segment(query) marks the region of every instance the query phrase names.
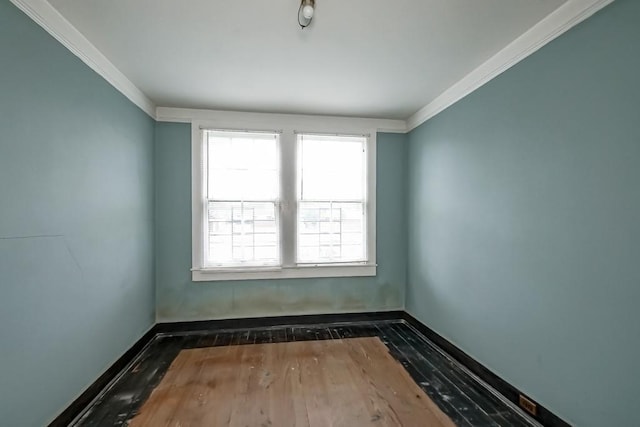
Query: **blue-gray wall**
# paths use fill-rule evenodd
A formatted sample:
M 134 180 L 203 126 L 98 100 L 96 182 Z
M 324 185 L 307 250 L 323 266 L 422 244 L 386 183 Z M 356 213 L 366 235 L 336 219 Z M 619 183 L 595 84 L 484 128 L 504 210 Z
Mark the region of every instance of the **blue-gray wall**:
M 0 1 L 0 424 L 7 426 L 43 426 L 92 382 L 151 326 L 154 320 L 153 253 L 153 121 L 77 58 L 6 0 Z
M 577 426 L 639 426 L 637 413 L 640 351 L 640 58 L 640 1 L 619 0 L 409 134 L 409 267 L 407 297 L 407 309 L 498 374 Z
M 406 135 L 377 134 L 377 245 L 378 277 L 322 279 L 304 279 L 216 282 L 191 282 L 191 128 L 189 124 L 157 123 L 155 152 L 156 214 L 156 278 L 157 317 L 159 321 L 190 320 L 283 315 L 294 314 L 348 312 L 399 309 L 403 307 L 406 270 L 405 189 L 406 169 Z

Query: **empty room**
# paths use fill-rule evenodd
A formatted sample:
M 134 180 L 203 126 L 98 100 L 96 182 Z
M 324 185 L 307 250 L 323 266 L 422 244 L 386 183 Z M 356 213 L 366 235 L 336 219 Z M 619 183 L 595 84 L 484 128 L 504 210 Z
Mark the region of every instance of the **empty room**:
M 640 367 L 640 3 L 636 0 L 185 0 L 0 0 L 0 426 L 262 427 L 459 426 L 640 427 Z

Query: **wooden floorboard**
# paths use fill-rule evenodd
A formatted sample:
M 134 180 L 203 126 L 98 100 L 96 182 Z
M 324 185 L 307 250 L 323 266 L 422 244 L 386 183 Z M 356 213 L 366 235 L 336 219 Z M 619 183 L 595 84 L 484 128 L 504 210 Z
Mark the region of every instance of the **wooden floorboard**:
M 293 325 L 246 329 L 180 332 L 173 335 L 159 335 L 109 388 L 105 389 L 72 426 L 112 426 L 143 425 L 164 426 L 259 425 L 250 420 L 264 420 L 266 426 L 291 426 L 340 425 L 346 420 L 336 408 L 350 407 L 350 414 L 360 422 L 378 425 L 397 425 L 404 420 L 399 414 L 414 412 L 402 402 L 395 402 L 394 411 L 389 410 L 394 395 L 384 395 L 385 389 L 366 363 L 374 365 L 382 363 L 365 344 L 353 345 L 348 352 L 325 352 L 326 346 L 348 342 L 361 342 L 353 339 L 377 337 L 380 348 L 375 354 L 384 354 L 399 369 L 390 381 L 397 388 L 397 381 L 406 381 L 426 397 L 425 401 L 445 415 L 457 426 L 535 426 L 529 419 L 495 396 L 423 336 L 401 321 L 374 321 L 376 322 L 311 325 Z M 259 376 L 265 367 L 286 359 L 279 376 Z M 162 408 L 148 413 L 143 410 L 152 400 L 152 391 L 163 400 Z M 188 371 L 199 380 L 185 381 L 179 378 L 175 366 L 189 367 Z M 220 380 L 239 381 L 231 393 L 221 393 Z M 316 388 L 310 391 L 301 385 L 305 378 L 315 379 Z M 159 385 L 175 380 L 174 387 L 158 395 Z M 180 424 L 179 407 L 185 407 L 190 416 Z M 320 370 L 314 357 L 331 365 L 330 369 Z M 281 343 L 309 346 L 306 353 Z M 252 354 L 251 347 L 263 346 L 262 356 Z M 200 411 L 212 402 L 216 402 L 216 411 Z M 183 350 L 197 351 L 182 361 Z M 255 405 L 256 399 L 265 402 L 261 405 Z M 420 421 L 414 426 L 430 425 Z
M 410 358 L 415 365 L 421 365 L 423 369 L 441 373 L 446 371 L 448 375 L 440 374 L 440 379 L 447 383 L 449 387 L 455 389 L 455 394 L 466 396 L 468 400 L 473 402 L 475 406 L 474 411 L 483 413 L 487 415 L 483 423 L 487 425 L 507 425 L 515 427 L 528 426 L 520 417 L 504 417 L 500 411 L 501 407 L 499 399 L 491 393 L 487 393 L 484 387 L 465 373 L 461 368 L 450 359 L 446 358 L 443 354 L 406 328 L 398 328 L 396 324 L 390 326 L 408 345 L 411 353 Z
M 473 426 L 500 426 L 498 422 L 486 413 L 478 403 L 469 398 L 464 387 L 461 387 L 450 378 L 442 374 L 442 361 L 435 359 L 425 360 L 403 337 L 394 327 L 390 326 L 388 331 L 392 344 L 401 354 L 400 358 L 404 366 L 408 369 L 415 369 L 423 379 L 419 384 L 429 390 L 428 394 L 436 399 L 441 400 L 441 406 L 445 402 L 454 409 L 453 418 L 457 420 L 459 424 L 467 423 Z
M 161 382 L 153 392 L 138 414 L 130 423 L 130 427 L 157 426 L 307 426 L 311 427 L 338 426 L 414 426 L 451 427 L 456 426 L 427 396 L 394 358 L 390 356 L 387 348 L 377 337 L 337 340 L 325 340 L 241 345 L 182 350 L 177 356 Z

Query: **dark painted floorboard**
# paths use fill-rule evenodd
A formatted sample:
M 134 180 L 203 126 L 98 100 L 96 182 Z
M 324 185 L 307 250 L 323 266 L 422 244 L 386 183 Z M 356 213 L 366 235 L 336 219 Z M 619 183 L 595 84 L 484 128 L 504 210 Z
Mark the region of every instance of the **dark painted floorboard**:
M 123 426 L 134 417 L 154 388 L 159 384 L 173 360 L 182 349 L 235 345 L 257 344 L 317 340 L 344 339 L 359 337 L 379 337 L 389 349 L 390 353 L 398 360 L 421 388 L 458 426 L 476 426 L 480 427 L 507 426 L 523 427 L 537 425 L 494 395 L 410 326 L 400 321 L 378 321 L 367 323 L 274 327 L 232 330 L 206 331 L 157 336 L 119 378 L 98 397 L 73 426 Z

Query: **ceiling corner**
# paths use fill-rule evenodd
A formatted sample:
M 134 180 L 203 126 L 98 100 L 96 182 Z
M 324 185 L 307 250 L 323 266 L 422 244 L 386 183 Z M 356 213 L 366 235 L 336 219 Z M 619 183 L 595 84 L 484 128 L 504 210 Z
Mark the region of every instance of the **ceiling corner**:
M 132 102 L 152 118 L 156 117 L 156 105 L 112 63 L 46 0 L 9 0 L 16 6 L 57 40 Z
M 614 1 L 615 0 L 569 0 L 513 41 L 500 51 L 446 90 L 427 105 L 419 110 L 407 119 L 407 131 L 411 131 L 438 114 L 524 59 L 584 20 Z

